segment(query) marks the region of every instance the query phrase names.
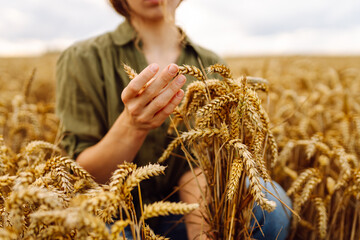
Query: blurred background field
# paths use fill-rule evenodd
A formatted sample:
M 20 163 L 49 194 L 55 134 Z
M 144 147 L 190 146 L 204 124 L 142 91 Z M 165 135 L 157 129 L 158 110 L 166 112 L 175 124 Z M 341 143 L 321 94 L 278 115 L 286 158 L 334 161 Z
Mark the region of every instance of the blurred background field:
M 302 218 L 293 218 L 290 239 L 360 239 L 360 233 L 360 149 L 360 56 L 284 56 L 246 56 L 226 58 L 225 59 L 236 78 L 244 75 L 264 78 L 269 81 L 269 92 L 259 92 L 264 107 L 269 115 L 271 129 L 276 140 L 279 152 L 277 164 L 272 168 L 268 165 L 272 178 L 281 184 L 292 198 L 295 210 Z M 5 144 L 18 154 L 30 141 L 43 140 L 57 144 L 58 121 L 54 113 L 55 93 L 55 65 L 60 53 L 51 53 L 40 56 L 28 57 L 0 58 L 0 135 L 3 135 Z M 8 153 L 4 152 L 5 160 Z M 9 170 L 3 171 L 5 175 Z
M 226 61 L 232 70 L 235 76 L 240 76 L 244 74 L 251 76 L 270 78 L 272 83 L 284 83 L 283 76 L 287 74 L 290 69 L 295 70 L 296 68 L 301 69 L 305 68 L 309 71 L 313 70 L 330 71 L 334 70 L 338 72 L 345 69 L 360 69 L 360 56 L 305 56 L 252 56 L 230 57 L 225 57 Z M 26 79 L 30 77 L 34 68 L 36 71 L 31 89 L 30 101 L 34 102 L 36 101 L 53 102 L 55 99 L 55 66 L 59 53 L 50 53 L 32 57 L 14 57 L 0 58 L 0 89 L 2 102 L 10 100 L 17 93 L 22 90 L 23 85 Z
M 59 54 L 48 54 L 36 57 L 28 57 L 0 58 L 0 89 L 2 101 L 8 101 L 12 99 L 14 95 L 22 91 L 25 82 L 32 74 L 35 68 L 34 81 L 32 85 L 32 92 L 30 98 L 32 102 L 38 101 L 51 102 L 55 101 L 55 65 Z

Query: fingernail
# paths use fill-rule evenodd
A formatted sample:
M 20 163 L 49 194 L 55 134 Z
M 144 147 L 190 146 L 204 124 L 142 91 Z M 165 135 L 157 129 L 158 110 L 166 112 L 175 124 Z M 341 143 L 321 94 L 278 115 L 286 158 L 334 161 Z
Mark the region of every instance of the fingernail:
M 184 91 L 183 90 L 179 90 L 176 95 L 178 98 L 182 98 L 184 94 Z
M 157 64 L 154 63 L 150 65 L 150 70 L 153 72 L 157 72 L 159 67 Z
M 185 76 L 181 75 L 176 78 L 176 83 L 180 84 L 179 85 L 184 83 L 186 79 Z
M 169 67 L 169 72 L 173 74 L 177 73 L 178 69 L 177 65 L 173 64 L 172 63 Z

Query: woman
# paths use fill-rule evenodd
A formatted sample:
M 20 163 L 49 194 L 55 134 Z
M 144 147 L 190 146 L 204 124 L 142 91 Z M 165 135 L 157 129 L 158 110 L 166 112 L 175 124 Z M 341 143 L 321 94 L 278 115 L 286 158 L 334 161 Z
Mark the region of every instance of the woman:
M 183 89 L 186 80 L 183 75 L 177 75 L 178 65 L 186 64 L 201 67 L 205 67 L 222 61 L 217 55 L 192 43 L 174 23 L 175 11 L 182 0 L 168 0 L 165 5 L 159 0 L 110 0 L 111 4 L 118 13 L 127 19 L 115 31 L 75 44 L 65 51 L 59 59 L 57 67 L 57 112 L 63 124 L 63 136 L 62 145 L 68 153 L 100 183 L 106 183 L 117 166 L 125 161 L 135 163 L 140 166 L 156 161 L 171 139 L 166 133 L 168 122 L 167 118 L 185 95 Z M 170 159 L 164 176 L 148 180 L 141 185 L 143 203 L 149 203 L 161 200 L 169 194 L 179 182 L 186 182 L 191 178 L 186 161 L 179 159 Z M 180 200 L 187 202 L 193 201 L 197 198 L 187 192 L 194 191 L 189 184 L 180 190 Z M 201 225 L 187 224 L 187 235 L 191 240 L 200 233 Z M 130 81 L 122 67 L 124 62 L 140 73 L 137 77 Z M 165 224 L 156 222 L 151 225 L 154 230 L 161 234 Z M 194 214 L 187 217 L 188 222 L 200 221 Z M 187 237 L 176 234 L 170 239 L 184 239 Z

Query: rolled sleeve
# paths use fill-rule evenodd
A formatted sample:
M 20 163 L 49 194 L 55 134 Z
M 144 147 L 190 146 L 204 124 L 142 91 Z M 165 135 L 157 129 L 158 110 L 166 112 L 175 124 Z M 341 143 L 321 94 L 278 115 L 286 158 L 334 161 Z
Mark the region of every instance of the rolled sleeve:
M 102 73 L 99 61 L 96 55 L 96 51 L 92 51 L 88 49 L 85 50 L 80 47 L 74 46 L 65 51 L 60 57 L 57 63 L 56 74 L 57 87 L 56 90 L 56 112 L 61 121 L 61 130 L 62 138 L 61 145 L 71 157 L 75 159 L 84 149 L 97 143 L 103 137 L 106 132 L 105 127 L 107 123 L 105 109 L 104 82 L 102 78 Z

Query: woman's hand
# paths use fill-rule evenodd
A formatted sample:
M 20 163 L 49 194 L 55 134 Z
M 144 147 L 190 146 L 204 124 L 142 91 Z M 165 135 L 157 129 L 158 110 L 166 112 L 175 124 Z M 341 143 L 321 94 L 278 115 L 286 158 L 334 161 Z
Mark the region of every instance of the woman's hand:
M 96 144 L 86 149 L 78 156 L 77 161 L 80 165 L 92 174 L 98 182 L 105 183 L 109 178 L 118 165 L 125 161 L 132 162 L 143 143 L 149 130 L 160 126 L 180 102 L 185 93 L 181 89 L 186 80 L 184 76 L 180 75 L 174 78 L 178 71 L 177 65 L 171 64 L 160 73 L 158 77 L 154 78 L 159 69 L 158 64 L 151 64 L 141 72 L 138 76 L 133 79 L 123 91 L 121 96 L 125 106 L 124 110 L 104 137 Z
M 146 131 L 159 127 L 172 112 L 176 106 L 180 103 L 184 95 L 184 91 L 180 88 L 185 84 L 186 79 L 185 76 L 181 75 L 176 76 L 178 70 L 178 66 L 174 64 L 170 64 L 160 73 L 158 77 L 154 78 L 160 67 L 156 64 L 151 64 L 146 68 L 137 76 L 133 79 L 123 91 L 121 95 L 125 108 L 121 115 L 122 121 L 137 130 Z

